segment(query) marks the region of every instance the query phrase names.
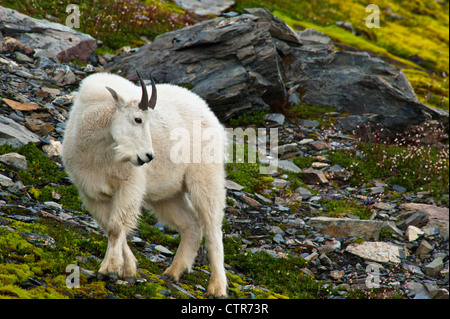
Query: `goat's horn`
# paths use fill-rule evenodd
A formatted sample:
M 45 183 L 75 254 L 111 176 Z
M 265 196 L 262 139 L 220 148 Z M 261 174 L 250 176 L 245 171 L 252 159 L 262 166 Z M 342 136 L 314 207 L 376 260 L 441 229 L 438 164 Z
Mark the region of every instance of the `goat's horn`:
M 141 85 L 142 91 L 142 96 L 141 100 L 139 104 L 139 108 L 143 110 L 143 111 L 147 110 L 149 106 L 148 103 L 148 95 L 147 90 L 145 84 L 138 71 L 136 71 L 137 74 Z M 153 97 L 153 94 L 152 95 Z
M 157 101 L 157 92 L 155 82 L 151 74 L 150 75 L 152 87 L 152 94 L 150 100 L 148 102 L 148 107 L 152 109 L 154 109 L 155 106 Z

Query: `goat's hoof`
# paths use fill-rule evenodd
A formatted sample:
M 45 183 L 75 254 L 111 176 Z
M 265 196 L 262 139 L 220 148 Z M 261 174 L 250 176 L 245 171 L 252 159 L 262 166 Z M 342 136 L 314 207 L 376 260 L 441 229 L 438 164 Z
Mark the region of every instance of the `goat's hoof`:
M 178 282 L 178 280 L 177 280 L 172 276 L 168 274 L 164 273 L 162 274 L 162 278 L 164 281 L 173 282 Z

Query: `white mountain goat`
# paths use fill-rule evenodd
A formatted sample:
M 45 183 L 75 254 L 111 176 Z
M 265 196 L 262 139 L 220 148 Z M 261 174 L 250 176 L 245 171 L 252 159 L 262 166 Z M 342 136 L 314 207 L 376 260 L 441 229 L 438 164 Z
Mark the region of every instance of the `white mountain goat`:
M 155 84 L 152 77 L 151 86 L 146 87 L 139 73 L 140 87 L 117 75 L 98 73 L 85 78 L 81 83 L 79 91 L 71 110 L 64 138 L 62 159 L 67 172 L 87 208 L 105 231 L 108 237 L 108 247 L 99 271 L 99 277 L 115 280 L 119 277 L 132 281 L 136 278 L 136 259 L 127 244 L 126 237 L 135 227 L 142 206 L 150 208 L 159 220 L 178 230 L 181 235 L 181 241 L 171 266 L 164 273 L 177 281 L 185 270 L 191 270 L 201 240 L 204 235 L 212 272 L 207 293 L 216 297 L 226 296 L 227 286 L 224 265 L 222 234 L 221 229 L 225 204 L 225 179 L 223 159 L 224 128 L 201 97 L 183 88 L 167 84 Z M 195 123 L 201 123 L 201 129 L 213 131 L 209 144 L 213 143 L 221 153 L 214 161 L 173 160 L 174 149 L 180 146 L 171 133 L 180 129 L 188 135 L 182 138 L 192 147 L 204 145 L 205 136 L 201 137 L 195 131 Z M 147 90 L 152 92 L 149 100 Z

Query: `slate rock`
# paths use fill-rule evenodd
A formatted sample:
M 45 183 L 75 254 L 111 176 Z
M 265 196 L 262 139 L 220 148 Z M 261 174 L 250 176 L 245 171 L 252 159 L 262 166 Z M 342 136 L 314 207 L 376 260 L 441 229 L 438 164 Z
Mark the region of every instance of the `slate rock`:
M 362 243 L 353 243 L 347 246 L 345 250 L 347 252 L 358 256 L 364 259 L 377 262 L 384 263 L 393 263 L 398 264 L 405 255 L 403 248 L 394 244 L 385 242 L 364 242 Z
M 158 82 L 186 86 L 206 100 L 220 120 L 224 121 L 243 113 L 250 113 L 257 110 L 270 110 L 279 114 L 287 104 L 289 96 L 298 93 L 301 101 L 311 105 L 332 105 L 341 113 L 349 113 L 350 117 L 339 119 L 342 128 L 351 131 L 358 125 L 365 123 L 380 123 L 390 131 L 402 132 L 407 126 L 421 123 L 428 118 L 437 119 L 448 124 L 448 112 L 434 109 L 419 102 L 410 83 L 402 71 L 364 52 L 348 52 L 336 51 L 330 37 L 311 28 L 297 33 L 267 10 L 267 9 L 245 9 L 244 14 L 229 18 L 219 17 L 158 36 L 154 41 L 141 47 L 137 51 L 123 54 L 115 58 L 107 66 L 107 70 L 120 70 L 125 77 L 136 78 L 135 70 L 151 70 L 154 77 Z M 348 121 L 352 116 L 359 117 L 359 121 Z
M 0 145 L 7 144 L 11 145 L 15 148 L 18 148 L 31 142 L 34 143 L 39 143 L 39 137 L 35 134 L 22 125 L 7 117 L 0 115 Z
M 311 168 L 307 168 L 309 169 L 304 169 L 302 172 L 302 180 L 307 184 L 324 184 L 329 182 L 327 178 L 325 176 L 324 172 Z
M 46 246 L 53 248 L 56 248 L 56 241 L 51 237 L 47 235 L 43 234 L 39 234 L 27 232 L 21 232 L 20 234 L 25 237 L 28 242 L 39 247 Z
M 418 238 L 424 234 L 424 233 L 420 228 L 410 225 L 409 225 L 405 232 L 405 235 L 410 242 L 417 240 Z
M 124 54 L 112 60 L 106 67 L 111 70 L 121 70 L 125 76 L 134 76 L 136 70 L 150 70 L 157 82 L 192 87 L 192 91 L 203 97 L 220 120 L 224 121 L 239 114 L 256 110 L 269 110 L 271 105 L 282 105 L 287 98 L 286 90 L 281 72 L 280 59 L 272 38 L 276 36 L 285 38 L 288 34 L 275 31 L 282 29 L 290 30 L 283 21 L 256 15 L 257 11 L 252 11 L 252 15 L 247 13 L 236 17 L 228 18 L 221 17 L 205 21 L 171 32 L 160 35 L 153 42 L 139 48 L 136 53 Z M 292 29 L 289 34 L 291 40 L 299 37 Z
M 441 270 L 444 268 L 444 264 L 442 258 L 435 258 L 433 261 L 426 265 L 425 264 L 424 271 L 425 273 L 430 276 L 437 276 L 439 275 Z
M 285 81 L 302 88 L 301 101 L 313 105 L 333 105 L 339 113 L 346 113 L 356 117 L 361 117 L 367 114 L 373 114 L 359 121 L 348 122 L 350 117 L 339 119 L 340 124 L 347 120 L 343 128 L 350 133 L 356 126 L 369 122 L 380 123 L 385 127 L 398 132 L 410 124 L 418 124 L 424 121 L 428 116 L 443 119 L 444 123 L 448 123 L 448 112 L 437 111 L 419 102 L 410 83 L 403 72 L 377 58 L 371 57 L 367 52 L 352 52 L 336 51 L 331 40 L 328 36 L 313 29 L 308 29 L 300 33 L 303 45 L 291 51 L 290 65 L 285 65 Z
M 405 203 L 399 206 L 401 209 L 410 210 L 417 210 L 425 213 L 428 219 L 427 227 L 437 227 L 439 230 L 442 236 L 449 236 L 449 207 L 440 207 L 433 205 L 414 203 Z
M 12 37 L 22 44 L 35 49 L 43 49 L 56 55 L 60 61 L 70 61 L 75 58 L 87 63 L 90 57 L 97 47 L 97 41 L 90 36 L 77 31 L 64 25 L 44 20 L 32 18 L 17 11 L 6 8 L 0 6 L 0 30 L 4 36 Z
M 329 235 L 336 238 L 341 237 L 345 238 L 352 237 L 361 238 L 366 240 L 373 239 L 378 240 L 380 231 L 384 227 L 385 223 L 380 221 L 364 220 L 345 218 L 319 217 L 314 217 L 309 220 L 309 225 L 320 231 L 321 233 Z

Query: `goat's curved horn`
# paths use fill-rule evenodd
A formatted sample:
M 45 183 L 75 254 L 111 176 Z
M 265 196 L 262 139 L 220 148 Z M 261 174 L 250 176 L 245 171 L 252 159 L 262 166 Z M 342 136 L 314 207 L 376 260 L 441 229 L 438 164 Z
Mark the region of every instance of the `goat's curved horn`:
M 142 89 L 142 97 L 140 102 L 139 105 L 140 108 L 145 111 L 149 108 L 154 109 L 157 99 L 157 92 L 155 82 L 151 74 L 150 74 L 152 89 L 152 94 L 149 101 L 148 99 L 148 95 L 147 90 L 145 84 L 138 71 L 135 72 L 137 73 Z
M 151 74 L 150 75 L 152 87 L 152 94 L 150 100 L 148 102 L 148 107 L 152 109 L 154 109 L 155 106 L 157 101 L 157 92 L 155 82 Z
M 141 100 L 139 104 L 139 108 L 143 110 L 143 111 L 147 110 L 149 106 L 148 103 L 148 95 L 147 90 L 145 84 L 138 71 L 136 71 L 137 74 L 141 85 L 142 91 L 142 96 Z

